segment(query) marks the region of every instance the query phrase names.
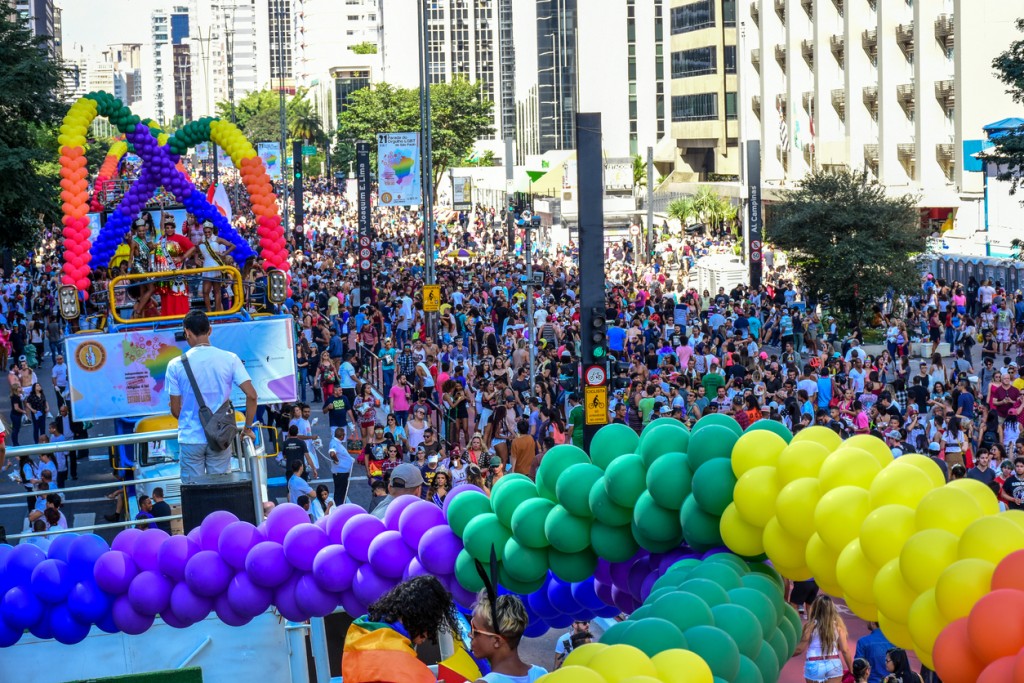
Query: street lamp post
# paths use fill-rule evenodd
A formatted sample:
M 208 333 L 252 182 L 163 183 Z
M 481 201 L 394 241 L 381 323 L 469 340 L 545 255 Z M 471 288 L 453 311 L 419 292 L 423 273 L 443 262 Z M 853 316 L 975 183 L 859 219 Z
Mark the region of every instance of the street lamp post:
M 435 240 L 434 233 L 432 144 L 429 37 L 429 27 L 428 0 L 421 0 L 418 5 L 418 13 L 420 33 L 420 96 L 422 163 L 422 183 L 424 218 L 424 264 L 425 284 L 432 285 L 437 282 L 434 267 L 434 250 Z M 436 338 L 437 321 L 433 314 L 427 313 L 427 327 L 429 336 Z
M 279 5 L 275 15 L 278 20 L 277 35 L 279 79 L 280 148 L 282 173 L 281 186 L 282 208 L 282 227 L 286 234 L 289 225 L 288 184 L 286 163 L 287 157 L 287 150 L 286 146 L 287 132 L 285 86 L 285 74 L 283 52 L 283 29 L 286 13 Z

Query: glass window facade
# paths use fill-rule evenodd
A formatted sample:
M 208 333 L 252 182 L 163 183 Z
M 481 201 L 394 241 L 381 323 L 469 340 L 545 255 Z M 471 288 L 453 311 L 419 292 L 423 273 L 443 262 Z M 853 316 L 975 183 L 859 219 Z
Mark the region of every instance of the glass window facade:
M 672 78 L 683 78 L 717 73 L 717 49 L 714 45 L 687 50 L 674 52 L 671 55 Z M 735 60 L 735 51 L 732 56 Z
M 714 120 L 718 119 L 718 102 L 716 93 L 703 93 L 694 95 L 672 96 L 672 120 L 676 122 Z
M 671 31 L 673 35 L 715 26 L 715 7 L 718 0 L 698 0 L 700 1 L 672 8 L 670 17 Z M 735 6 L 733 2 L 733 22 L 735 25 Z

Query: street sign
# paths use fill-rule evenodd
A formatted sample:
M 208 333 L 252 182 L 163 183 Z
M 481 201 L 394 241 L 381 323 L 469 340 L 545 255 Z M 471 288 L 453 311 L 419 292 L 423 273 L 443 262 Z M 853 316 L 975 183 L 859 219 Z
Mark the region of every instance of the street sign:
M 640 235 L 641 229 L 639 225 L 630 225 L 629 231 L 630 235 L 636 237 Z
M 608 423 L 608 393 L 606 384 L 601 386 L 588 386 L 584 388 L 585 425 L 603 425 Z
M 592 365 L 587 368 L 584 376 L 587 386 L 599 386 L 604 384 L 606 379 L 606 372 L 604 368 L 598 365 Z
M 317 147 L 310 145 L 304 145 L 302 148 L 302 156 L 313 156 L 317 154 Z
M 423 288 L 423 310 L 426 312 L 438 312 L 440 305 L 440 285 L 425 285 Z

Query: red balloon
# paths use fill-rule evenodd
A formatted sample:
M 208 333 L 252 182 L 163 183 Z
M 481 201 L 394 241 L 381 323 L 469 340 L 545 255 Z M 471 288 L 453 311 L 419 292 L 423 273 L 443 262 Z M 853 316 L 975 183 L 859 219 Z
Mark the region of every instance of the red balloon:
M 978 658 L 970 645 L 968 634 L 968 619 L 964 617 L 950 623 L 940 634 L 935 643 L 933 650 L 933 657 L 937 672 L 944 683 L 975 683 L 988 662 Z
M 979 659 L 989 662 L 1018 653 L 1024 645 L 1024 618 L 1007 618 L 1007 615 L 1024 615 L 1024 592 L 1015 590 L 999 589 L 991 592 L 979 600 L 972 609 L 968 618 L 967 629 L 971 647 Z
M 76 286 L 81 290 L 87 289 L 90 283 L 87 278 L 81 277 L 76 282 Z
M 1024 550 L 1019 550 L 1005 557 L 997 566 L 992 578 L 992 590 L 1009 589 L 1024 591 Z
M 64 275 L 61 280 L 63 285 L 68 285 L 73 286 L 75 283 L 75 279 L 68 275 Z
M 1015 664 L 1013 670 L 1013 683 L 1024 683 L 1024 649 L 1022 649 L 1015 658 Z
M 1007 656 L 996 660 L 987 666 L 977 680 L 977 683 L 1009 683 L 1013 680 L 1015 663 L 1017 658 L 1014 656 Z M 998 632 L 994 632 L 997 638 Z

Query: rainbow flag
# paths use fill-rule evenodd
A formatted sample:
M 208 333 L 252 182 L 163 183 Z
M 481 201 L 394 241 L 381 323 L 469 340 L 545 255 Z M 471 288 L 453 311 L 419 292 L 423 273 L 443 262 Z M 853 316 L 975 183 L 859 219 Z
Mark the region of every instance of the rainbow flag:
M 345 683 L 436 683 L 436 678 L 425 664 L 419 661 L 408 637 L 400 633 L 395 626 L 371 621 L 364 615 L 352 623 L 346 636 L 342 660 L 342 675 Z
M 482 677 L 482 672 L 470 654 L 465 650 L 460 642 L 456 641 L 454 654 L 438 664 L 438 672 L 437 679 L 442 680 L 446 683 L 472 683 Z

